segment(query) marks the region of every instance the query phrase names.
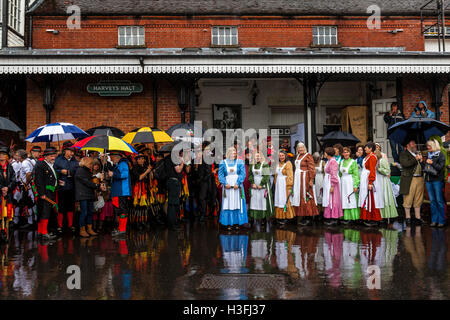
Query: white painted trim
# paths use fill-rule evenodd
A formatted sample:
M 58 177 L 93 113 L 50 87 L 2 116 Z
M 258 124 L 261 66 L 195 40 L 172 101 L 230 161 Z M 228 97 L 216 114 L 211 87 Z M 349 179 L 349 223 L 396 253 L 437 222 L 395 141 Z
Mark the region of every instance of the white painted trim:
M 159 56 L 144 58 L 145 67 L 143 72 L 154 74 L 180 73 L 219 74 L 234 74 L 238 73 L 259 74 L 321 73 L 386 73 L 390 74 L 407 73 L 450 73 L 450 56 L 419 57 L 415 56 L 389 57 L 378 56 L 374 57 L 349 56 L 343 57 L 332 57 L 328 56 L 316 57 L 293 56 L 289 57 L 258 56 L 252 57 L 241 56 L 227 57 L 212 57 L 208 56 L 200 57 L 167 57 Z M 51 74 L 56 73 L 83 74 L 134 73 L 142 73 L 143 71 L 137 56 L 93 57 L 54 55 L 36 57 L 30 56 L 0 55 L 0 74 Z

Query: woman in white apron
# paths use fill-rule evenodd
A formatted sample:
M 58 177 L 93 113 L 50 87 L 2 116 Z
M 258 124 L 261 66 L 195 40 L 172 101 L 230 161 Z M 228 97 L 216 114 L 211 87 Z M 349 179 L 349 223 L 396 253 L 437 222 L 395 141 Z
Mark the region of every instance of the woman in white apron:
M 293 174 L 292 163 L 287 160 L 287 154 L 284 150 L 280 150 L 279 155 L 279 163 L 276 171 L 274 183 L 275 183 L 275 198 L 274 202 L 275 210 L 275 217 L 278 221 L 282 225 L 286 224 L 288 219 L 293 219 L 295 215 L 294 211 L 291 205 L 290 197 L 292 192 L 293 180 Z
M 397 206 L 396 200 L 394 196 L 390 179 L 390 167 L 387 159 L 385 159 L 380 151 L 375 152 L 378 160 L 377 169 L 378 174 L 377 179 L 379 178 L 380 180 L 381 189 L 383 193 L 384 207 L 380 209 L 380 212 L 382 219 L 392 219 L 398 217 Z
M 313 217 L 318 216 L 319 212 L 316 205 L 313 190 L 315 174 L 315 169 L 313 157 L 307 152 L 306 146 L 302 143 L 298 143 L 297 148 L 297 156 L 295 162 L 294 184 L 293 191 L 293 195 L 291 202 L 297 216 L 297 223 L 299 224 L 306 225 L 311 224 Z
M 252 218 L 259 222 L 263 221 L 267 218 L 272 217 L 274 213 L 273 206 L 274 205 L 270 185 L 270 169 L 264 158 L 263 154 L 260 152 L 256 152 L 254 156 L 254 160 L 250 166 L 249 171 L 250 195 L 250 204 L 249 213 Z
M 377 222 L 381 221 L 380 209 L 384 207 L 382 195 L 382 187 L 379 186 L 379 181 L 377 181 L 377 172 L 376 174 L 377 159 L 374 153 L 376 148 L 374 143 L 370 142 L 366 144 L 365 149 L 366 156 L 363 162 L 363 168 L 360 179 L 359 207 L 361 208 L 361 212 L 360 216 L 361 218 L 367 226 L 373 226 L 377 224 Z
M 324 177 L 324 173 L 325 161 L 322 160 L 320 154 L 317 152 L 313 154 L 313 158 L 315 163 L 315 169 L 316 173 L 314 181 L 314 198 L 316 201 L 317 206 L 321 207 L 322 203 L 322 197 L 323 190 L 322 192 Z
M 219 223 L 224 226 L 229 230 L 231 230 L 233 226 L 237 229 L 244 224 L 248 223 L 246 204 L 243 187 L 243 183 L 245 179 L 245 166 L 243 160 L 236 159 L 237 157 L 236 149 L 232 147 L 227 150 L 226 159 L 221 162 L 219 168 L 219 181 L 222 185 L 222 209 L 220 215 Z
M 339 166 L 334 156 L 335 150 L 330 147 L 326 147 L 325 152 L 326 158 L 328 159 L 327 163 L 325 167 L 325 173 L 323 189 L 323 197 L 324 217 L 326 219 L 325 224 L 330 225 L 337 224 L 337 219 L 343 216 L 342 207 L 340 188 L 339 173 Z
M 349 223 L 351 221 L 355 221 L 360 219 L 360 210 L 358 207 L 358 189 L 360 181 L 359 170 L 356 160 L 350 159 L 351 150 L 346 146 L 343 150 L 343 160 L 340 166 L 341 188 L 341 194 L 343 213 L 344 213 L 342 222 L 345 224 Z

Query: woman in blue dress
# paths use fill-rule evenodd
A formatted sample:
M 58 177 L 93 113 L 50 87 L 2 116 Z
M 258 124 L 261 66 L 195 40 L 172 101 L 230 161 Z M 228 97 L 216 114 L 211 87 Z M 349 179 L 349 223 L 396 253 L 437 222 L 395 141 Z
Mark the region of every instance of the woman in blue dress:
M 246 204 L 243 186 L 246 175 L 245 165 L 243 160 L 237 159 L 237 153 L 235 148 L 233 146 L 227 150 L 226 159 L 220 163 L 218 177 L 219 175 L 219 182 L 223 185 L 222 200 L 222 205 L 219 222 L 223 226 L 230 230 L 234 227 L 237 230 L 243 225 L 248 223 Z

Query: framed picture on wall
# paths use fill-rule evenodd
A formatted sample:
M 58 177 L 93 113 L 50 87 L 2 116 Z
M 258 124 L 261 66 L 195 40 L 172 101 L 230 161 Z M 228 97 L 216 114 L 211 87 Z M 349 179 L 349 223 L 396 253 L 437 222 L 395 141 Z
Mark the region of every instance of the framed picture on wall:
M 225 130 L 230 129 L 235 129 L 242 128 L 242 105 L 219 105 L 213 104 L 213 125 L 215 129 Z

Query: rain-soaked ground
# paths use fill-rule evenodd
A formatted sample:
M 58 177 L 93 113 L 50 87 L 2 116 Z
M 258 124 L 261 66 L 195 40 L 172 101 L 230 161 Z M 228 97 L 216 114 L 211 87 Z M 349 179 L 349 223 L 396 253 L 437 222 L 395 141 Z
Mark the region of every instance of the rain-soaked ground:
M 1 247 L 0 293 L 2 299 L 337 299 L 450 299 L 449 256 L 448 246 L 449 229 L 432 229 L 426 226 L 408 226 L 397 223 L 384 229 L 371 229 L 364 227 L 298 227 L 291 224 L 282 230 L 274 226 L 229 233 L 218 230 L 217 222 L 210 220 L 205 226 L 198 223 L 187 223 L 181 232 L 157 229 L 145 232 L 132 231 L 125 240 L 114 240 L 108 235 L 100 235 L 94 238 L 84 239 L 67 235 L 51 245 L 46 246 L 39 243 L 34 232 L 16 231 L 10 243 Z M 81 275 L 81 289 L 69 289 L 67 285 L 67 268 L 72 265 L 79 266 Z M 377 284 L 376 279 L 370 282 L 371 290 L 367 285 L 367 277 L 376 277 L 376 268 L 368 266 L 378 266 L 380 273 L 379 289 L 374 288 Z

